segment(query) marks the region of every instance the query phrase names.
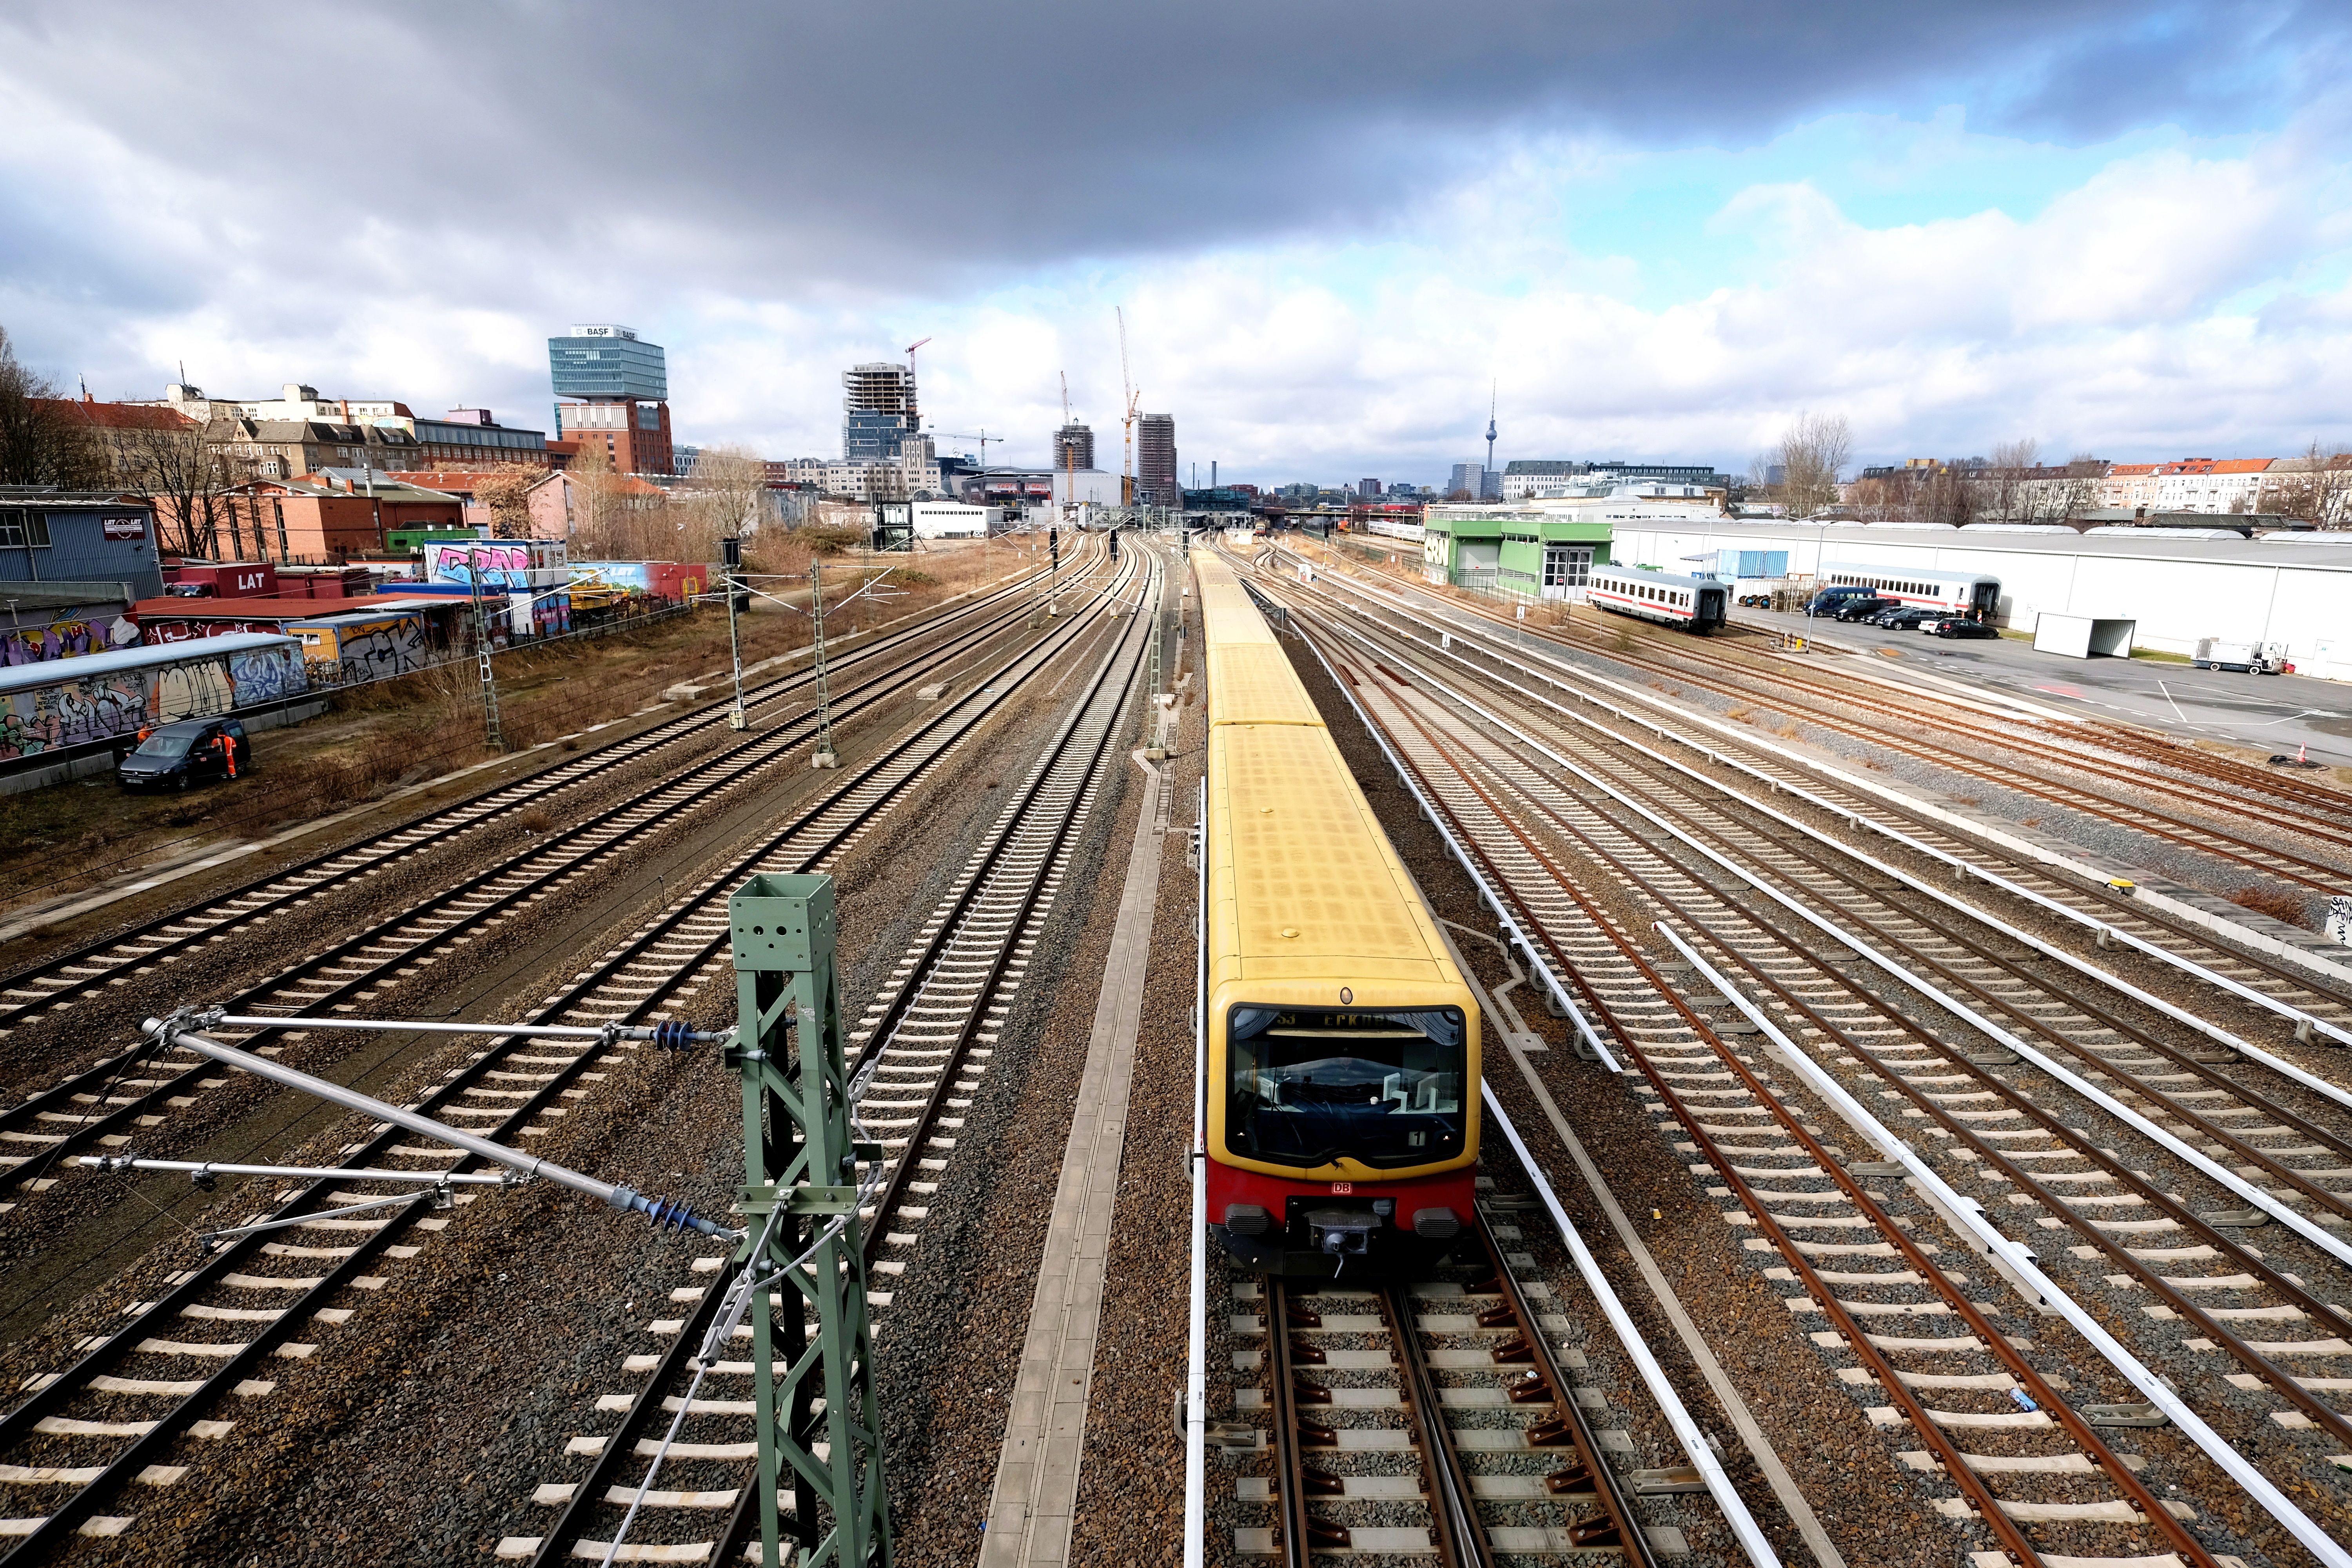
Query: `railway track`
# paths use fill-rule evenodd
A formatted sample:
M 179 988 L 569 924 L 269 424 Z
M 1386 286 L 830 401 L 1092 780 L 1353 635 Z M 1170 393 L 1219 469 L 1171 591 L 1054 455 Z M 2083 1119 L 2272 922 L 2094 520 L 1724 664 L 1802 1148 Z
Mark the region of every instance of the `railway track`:
M 632 735 L 601 744 L 414 820 L 274 871 L 188 908 L 37 963 L 0 982 L 0 1037 L 40 1017 L 62 1013 L 93 994 L 430 849 L 436 849 L 529 806 L 541 805 L 635 763 L 658 758 L 726 726 L 730 704 L 718 702 Z M 1039 574 L 1030 574 L 938 617 L 834 658 L 832 670 L 853 673 L 871 668 L 906 679 L 944 651 L 919 646 L 960 623 L 967 626 L 950 646 L 969 647 L 981 629 L 1007 626 L 1026 613 Z M 805 669 L 753 686 L 743 695 L 747 709 L 766 706 L 813 689 L 814 673 Z
M 419 974 L 534 903 L 606 872 L 647 834 L 696 817 L 765 775 L 815 733 L 815 717 L 803 713 L 698 762 L 691 771 L 656 784 L 568 828 L 299 961 L 229 999 L 231 1010 L 243 1016 L 353 1009 L 376 999 L 383 990 Z M 189 1109 L 205 1088 L 223 1082 L 201 1063 L 165 1077 L 129 1076 L 124 1054 L 103 1059 L 0 1112 L 0 1142 L 26 1152 L 0 1155 L 0 1193 L 21 1186 L 38 1191 L 56 1181 L 60 1159 L 91 1149 L 120 1147 L 135 1136 L 152 1139 L 172 1110 Z M 829 703 L 835 721 L 845 721 L 898 695 L 915 668 L 929 674 L 949 660 L 983 650 L 1020 612 L 990 619 L 917 658 L 887 662 L 835 689 Z M 171 938 L 146 958 L 116 965 L 101 983 L 115 985 L 168 964 L 185 939 Z M 246 1048 L 276 1051 L 304 1035 L 261 1029 L 223 1037 Z
M 1768 671 L 1679 637 L 1675 643 L 1630 619 L 1625 628 L 1635 647 L 1579 649 L 1633 665 L 1647 674 L 1668 676 L 1737 701 L 1762 703 L 1809 724 L 1993 785 L 2066 807 L 2324 894 L 2352 891 L 2352 796 L 2299 781 L 2261 774 L 2236 765 L 2201 770 L 2203 779 L 2243 789 L 2252 782 L 2271 785 L 2258 799 L 2215 800 L 2210 793 L 2138 767 L 2119 766 L 2087 753 L 2086 741 L 2121 739 L 2116 728 L 2021 723 L 2021 735 L 1966 722 L 1918 702 L 1900 702 L 1861 689 L 1833 686 L 1791 661 Z M 2121 787 L 2216 813 L 2225 805 L 2261 810 L 2269 824 L 2305 837 L 2332 855 L 2300 854 L 2165 810 L 2097 793 L 2042 771 L 2053 760 Z M 2140 762 L 2186 768 L 2190 748 L 2147 744 L 2130 748 Z M 1925 737 L 1931 731 L 2008 753 L 1999 764 Z M 1876 714 L 1892 727 L 1873 727 L 1824 710 L 1829 702 Z M 1497 626 L 1505 624 L 1481 608 L 1465 606 L 1466 613 Z M 2053 757 L 2053 745 L 2067 748 L 2063 758 Z
M 1893 1100 L 1939 1139 L 1969 1198 L 2075 1235 L 2076 1288 L 2113 1300 L 2137 1350 L 2290 1487 L 2311 1487 L 2352 1433 L 2324 1396 L 2352 1384 L 2323 1374 L 2352 1351 L 2323 1295 L 2341 1291 L 2343 1261 L 2286 1237 L 2261 1250 L 2239 1238 L 2258 1215 L 2186 1201 L 2150 1175 L 2178 1151 L 2148 1134 L 2177 1127 L 2329 1212 L 2343 1213 L 2343 1107 L 2326 1100 L 2272 1121 L 2275 1086 L 2127 1020 L 2021 971 L 2004 934 L 1937 926 L 1887 897 L 1896 885 L 1824 842 L 1792 849 L 1785 822 L 1740 823 L 1701 799 L 1700 782 L 1643 764 L 1641 752 L 1525 728 L 1411 670 L 1414 652 L 1323 632 L 1322 650 L 1423 793 L 1623 1054 L 1638 1065 L 1716 1196 L 1738 1200 L 1726 1220 L 1764 1232 L 1748 1245 L 1780 1254 L 1792 1311 L 1828 1317 L 1824 1349 L 1853 1349 L 1865 1364 L 1838 1373 L 1895 1397 L 1882 1411 L 1927 1441 L 1905 1460 L 1926 1473 L 1951 1458 L 1940 1439 L 1977 1430 L 2062 1428 L 2075 1458 L 2053 1449 L 1950 1472 L 1962 1495 L 1937 1508 L 1990 1529 L 2000 1550 L 2017 1551 L 2013 1527 L 2034 1526 L 2044 1555 L 2093 1524 L 2179 1533 L 2133 1492 L 2085 1500 L 2072 1480 L 2039 1496 L 1993 1496 L 1976 1484 L 1990 1476 L 2070 1477 L 2096 1458 L 2071 1417 L 2146 1420 L 2046 1398 L 1905 1237 L 1948 1215 L 1889 1217 L 1886 1194 L 1856 1184 L 1891 1172 L 1836 1159 L 1810 1109 L 1792 1112 L 1749 1037 L 1773 1031 L 1865 1098 Z M 1653 918 L 1681 924 L 1759 999 L 1718 1024 L 1700 1016 L 1734 999 L 1686 982 L 1693 964 L 1643 950 L 1632 934 Z M 1944 1359 L 1873 1361 L 1855 1320 L 1948 1314 L 1969 1324 L 1968 1343 L 1879 1345 Z M 1825 1258 L 1903 1257 L 1906 1281 L 1822 1270 Z M 2094 1092 L 2088 1106 L 2029 1078 L 2008 1044 Z M 1974 1389 L 1975 1404 L 1924 1405 L 1903 1390 Z M 2258 1391 L 2291 1407 L 2249 1409 L 2238 1395 Z M 1838 1306 L 1828 1287 L 1870 1288 Z M 2090 1467 L 2121 1487 L 2123 1471 L 2103 1462 Z
M 204 1441 L 220 1436 L 274 1392 L 273 1362 L 332 1352 L 332 1331 L 398 1281 L 391 1276 L 448 1224 L 425 1194 L 380 1217 L 301 1218 L 356 1196 L 322 1181 L 261 1200 L 257 1217 L 297 1220 L 285 1243 L 250 1235 L 228 1243 L 176 1276 L 158 1300 L 130 1304 L 117 1331 L 81 1340 L 71 1365 L 31 1379 L 27 1397 L 0 1420 L 0 1494 L 56 1499 L 46 1513 L 0 1519 L 0 1540 L 16 1539 L 9 1562 L 55 1555 L 69 1534 L 118 1535 L 134 1527 L 138 1514 L 99 1511 L 135 1497 L 131 1488 L 175 1486 L 201 1458 Z M 893 742 L 745 856 L 691 888 L 519 1022 L 586 1024 L 661 1022 L 728 970 L 727 897 L 751 873 L 823 870 L 872 831 L 968 735 L 1095 629 L 1115 596 L 1133 585 L 1133 565 L 994 679 Z M 643 1068 L 627 1043 L 572 1052 L 485 1031 L 483 1047 L 411 1107 L 506 1143 L 545 1135 L 567 1114 L 590 1108 L 618 1071 Z M 451 1149 L 406 1143 L 398 1131 L 378 1130 L 341 1151 L 348 1164 L 470 1173 L 478 1162 Z
M 1465 630 L 1465 623 L 1439 615 L 1431 626 L 1392 611 L 1405 625 L 1392 627 L 1454 668 L 1489 682 L 1520 687 L 1519 698 L 1573 705 L 1562 717 L 1602 714 L 1685 749 L 1690 757 L 1732 768 L 1773 793 L 1816 802 L 1854 826 L 1930 856 L 1945 874 L 1997 886 L 2096 935 L 2098 947 L 2133 951 L 2228 993 L 2231 1009 L 2241 1004 L 2284 1018 L 2306 1044 L 2321 1037 L 2352 1046 L 2352 987 L 2319 977 L 2315 969 L 2217 942 L 2212 929 L 2194 925 L 2135 900 L 2128 890 L 2056 874 L 2035 862 L 2004 857 L 1994 878 L 1984 877 L 1987 849 L 1900 800 L 1824 768 L 1809 768 L 1768 745 L 1745 726 L 1678 708 L 1652 690 L 1555 661 L 1532 664 L 1523 651 Z M 1407 603 L 1350 581 L 1348 590 L 1386 608 Z M 1433 631 L 1446 632 L 1433 650 L 1427 642 Z
M 1068 859 L 1123 752 L 1116 743 L 1139 682 L 1151 619 L 1138 614 L 1097 665 L 1056 733 L 850 1035 L 858 1126 L 886 1152 L 881 1169 L 861 1168 L 860 1184 L 875 1185 L 875 1203 L 860 1214 L 867 1276 L 884 1282 L 904 1272 L 920 1242 L 929 1198 L 950 1166 L 963 1117 L 991 1065 L 1002 1028 L 1057 900 Z M 637 1497 L 648 1462 L 698 1371 L 697 1353 L 723 1293 L 716 1285 L 722 1257 L 698 1258 L 672 1298 L 693 1310 L 646 1329 L 652 1349 L 625 1357 L 619 1380 L 639 1379 L 635 1390 L 601 1394 L 594 1411 L 622 1416 L 617 1429 L 574 1438 L 568 1453 L 587 1459 L 585 1474 L 541 1485 L 530 1503 L 558 1510 L 541 1534 L 505 1538 L 497 1554 L 547 1564 L 606 1555 L 619 1518 Z M 734 1562 L 758 1521 L 751 1470 L 757 1449 L 748 1363 L 720 1362 L 704 1373 L 719 1396 L 695 1401 L 665 1472 L 683 1471 L 692 1484 L 646 1489 L 627 1550 L 640 1560 Z M 890 1290 L 869 1289 L 878 1342 L 889 1332 Z M 1161 582 L 1156 564 L 1139 607 Z M 782 1505 L 796 1515 L 799 1500 L 786 1495 Z
M 1238 1558 L 1277 1556 L 1293 1568 L 1329 1552 L 1434 1559 L 1448 1568 L 1485 1568 L 1507 1557 L 1612 1555 L 1646 1566 L 1691 1549 L 1686 1531 L 1720 1524 L 1714 1512 L 1697 1471 L 1685 1464 L 1641 1464 L 1674 1453 L 1642 1381 L 1626 1376 L 1590 1290 L 1568 1265 L 1524 1171 L 1500 1156 L 1480 1180 L 1479 1211 L 1463 1246 L 1433 1279 L 1375 1285 L 1237 1279 L 1221 1266 L 1229 1329 L 1232 1407 L 1263 1440 L 1236 1457 L 1245 1471 L 1233 1483 L 1231 1549 Z

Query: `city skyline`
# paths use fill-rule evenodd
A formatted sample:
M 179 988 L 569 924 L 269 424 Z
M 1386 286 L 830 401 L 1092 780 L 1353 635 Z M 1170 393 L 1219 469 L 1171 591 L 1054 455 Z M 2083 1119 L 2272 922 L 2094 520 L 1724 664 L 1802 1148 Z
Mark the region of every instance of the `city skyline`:
M 1234 482 L 1369 472 L 1433 486 L 1483 444 L 1489 383 L 1499 386 L 1497 466 L 1514 457 L 1708 461 L 1737 472 L 1801 410 L 1849 416 L 1858 466 L 2038 438 L 2045 458 L 2283 455 L 2352 431 L 2352 205 L 2342 16 L 2293 5 L 1861 7 L 1694 4 L 1558 16 L 1532 4 L 1472 27 L 1376 5 L 1347 35 L 1234 6 L 1066 29 L 1015 13 L 983 29 L 947 9 L 920 19 L 922 58 L 1070 76 L 1080 121 L 1107 127 L 1066 149 L 1061 115 L 1013 101 L 961 126 L 939 105 L 913 104 L 854 160 L 842 152 L 844 87 L 764 94 L 763 64 L 865 46 L 860 17 L 712 12 L 701 30 L 625 47 L 572 29 L 546 79 L 507 79 L 468 61 L 556 41 L 524 13 L 485 13 L 476 50 L 442 49 L 457 22 L 429 8 L 350 19 L 372 71 L 345 87 L 339 121 L 393 125 L 363 195 L 321 204 L 279 153 L 278 107 L 246 90 L 252 42 L 284 20 L 267 7 L 226 21 L 141 5 L 29 6 L 0 25 L 0 97 L 24 132 L 0 151 L 0 321 L 29 364 L 101 396 L 154 397 L 177 376 L 238 397 L 292 382 L 439 407 L 545 408 L 547 339 L 574 321 L 627 321 L 667 349 L 679 439 L 803 458 L 838 446 L 841 366 L 895 358 L 921 338 L 925 427 L 1013 433 L 1000 459 L 1044 466 L 1066 373 L 1075 418 L 1110 430 L 1123 397 L 1114 306 L 1126 309 L 1136 384 Z M 501 160 L 558 168 L 559 102 L 589 87 L 611 97 L 620 178 L 661 181 L 658 202 L 601 194 L 565 176 L 535 205 L 451 176 Z M 1115 94 L 1104 65 L 1142 51 L 1180 63 L 1231 54 L 1214 97 L 1239 114 L 1085 113 Z M 959 166 L 1013 168 L 1050 152 L 1074 173 L 1067 200 L 1003 203 Z M 1149 106 L 1177 88 L 1150 79 L 1116 88 Z M 1660 77 L 1614 68 L 1653 57 L 1685 61 Z M 871 187 L 841 169 L 906 168 Z

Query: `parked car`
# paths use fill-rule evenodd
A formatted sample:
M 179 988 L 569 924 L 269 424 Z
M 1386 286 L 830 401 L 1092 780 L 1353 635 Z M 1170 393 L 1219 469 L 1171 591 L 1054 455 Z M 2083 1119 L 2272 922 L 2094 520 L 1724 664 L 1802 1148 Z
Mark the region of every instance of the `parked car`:
M 1948 638 L 1969 639 L 1994 638 L 1999 635 L 1997 629 L 1989 624 L 1959 618 L 1945 618 L 1923 624 L 1920 629 L 1929 635 Z
M 1865 620 L 1885 610 L 1899 607 L 1895 601 L 1874 596 L 1871 597 L 1849 599 L 1836 605 L 1830 613 L 1831 619 L 1848 623 Z
M 1828 616 L 1847 604 L 1861 600 L 1875 600 L 1878 596 L 1874 590 L 1866 586 L 1848 584 L 1830 587 L 1816 595 L 1806 605 L 1805 614 L 1809 616 Z
M 142 731 L 139 745 L 121 759 L 116 770 L 118 782 L 125 790 L 157 789 L 185 790 L 199 784 L 249 775 L 253 771 L 251 743 L 242 724 L 235 720 L 186 720 Z

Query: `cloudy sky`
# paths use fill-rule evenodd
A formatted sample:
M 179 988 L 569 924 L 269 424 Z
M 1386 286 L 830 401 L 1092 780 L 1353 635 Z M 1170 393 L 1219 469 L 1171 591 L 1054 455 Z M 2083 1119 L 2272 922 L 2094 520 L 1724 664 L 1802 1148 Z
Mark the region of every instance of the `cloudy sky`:
M 550 422 L 545 338 L 576 321 L 622 321 L 665 346 L 681 439 L 748 442 L 771 457 L 837 453 L 840 369 L 920 340 L 924 412 L 943 437 L 1007 435 L 990 456 L 1042 462 L 1062 395 L 1114 441 L 1121 393 L 1114 306 L 1124 306 L 1143 407 L 1175 414 L 1182 458 L 1235 479 L 1441 479 L 1447 462 L 1481 452 L 1490 385 L 1499 402 L 1499 457 L 1670 458 L 1740 468 L 1800 409 L 1848 415 L 1862 460 L 1972 453 L 2025 436 L 2053 458 L 2279 455 L 2352 430 L 2352 13 L 2329 5 L 2004 0 L 1894 5 L 1863 0 L 1195 0 L 1178 5 L 524 3 L 232 6 L 5 0 L 0 18 L 0 322 L 35 366 L 102 396 L 155 396 L 178 370 L 217 395 L 259 396 L 299 378 L 334 396 L 396 396 L 421 413 L 486 404 L 511 423 Z

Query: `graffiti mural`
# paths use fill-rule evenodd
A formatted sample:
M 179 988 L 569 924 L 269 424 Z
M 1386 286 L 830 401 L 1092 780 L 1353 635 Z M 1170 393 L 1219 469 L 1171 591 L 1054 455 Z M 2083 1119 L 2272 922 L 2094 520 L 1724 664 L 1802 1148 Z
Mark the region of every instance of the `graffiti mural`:
M 18 626 L 0 635 L 0 667 L 13 667 L 107 651 L 139 642 L 139 628 L 125 616 L 102 619 L 63 619 L 44 626 Z
M 131 737 L 145 725 L 228 712 L 234 709 L 299 694 L 308 688 L 299 646 L 290 640 L 268 646 L 206 652 L 200 648 L 142 667 L 75 675 L 72 661 L 60 662 L 54 677 L 33 685 L 26 677 L 0 693 L 0 761 Z
M 562 542 L 526 541 L 470 543 L 430 542 L 424 544 L 425 582 L 481 587 L 486 590 L 520 590 L 547 584 L 534 583 L 533 573 L 562 573 L 564 569 L 564 548 Z

